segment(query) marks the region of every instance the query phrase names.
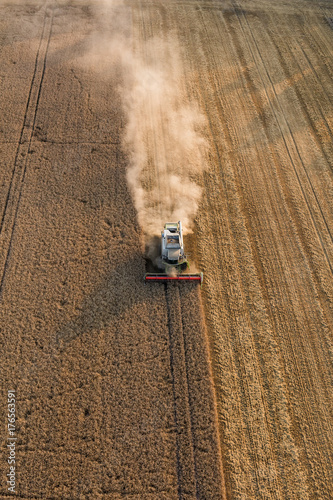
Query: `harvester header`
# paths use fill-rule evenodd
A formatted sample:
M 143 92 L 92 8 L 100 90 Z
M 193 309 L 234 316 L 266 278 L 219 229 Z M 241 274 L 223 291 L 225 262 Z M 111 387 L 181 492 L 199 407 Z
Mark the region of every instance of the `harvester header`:
M 201 284 L 203 281 L 203 273 L 201 272 L 202 273 L 192 274 L 179 274 L 174 276 L 165 274 L 151 273 L 146 273 L 145 276 L 145 281 L 199 281 Z

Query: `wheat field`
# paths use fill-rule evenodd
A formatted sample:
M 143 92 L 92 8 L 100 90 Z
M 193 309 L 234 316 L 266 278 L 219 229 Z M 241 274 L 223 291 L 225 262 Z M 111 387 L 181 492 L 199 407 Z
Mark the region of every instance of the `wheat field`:
M 16 390 L 16 497 L 23 499 L 217 499 L 240 500 L 276 499 L 325 500 L 333 497 L 333 352 L 332 213 L 333 115 L 333 9 L 331 1 L 214 0 L 34 1 L 0 1 L 1 88 L 0 103 L 0 233 L 1 443 L 7 449 L 7 390 Z M 184 239 L 193 268 L 204 272 L 204 285 L 144 283 L 146 233 L 180 211 L 190 230 Z M 7 458 L 1 460 L 0 498 L 14 497 L 6 488 Z

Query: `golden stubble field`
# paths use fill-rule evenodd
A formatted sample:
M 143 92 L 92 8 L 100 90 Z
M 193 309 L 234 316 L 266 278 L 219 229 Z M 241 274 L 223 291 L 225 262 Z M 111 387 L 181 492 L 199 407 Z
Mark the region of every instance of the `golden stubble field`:
M 333 10 L 331 2 L 213 1 L 169 1 L 124 2 L 1 2 L 0 194 L 1 398 L 1 498 L 13 496 L 7 489 L 7 389 L 16 389 L 16 496 L 25 499 L 121 498 L 166 499 L 176 498 L 281 499 L 327 499 L 333 497 L 332 439 L 333 394 L 332 233 Z M 172 194 L 164 192 L 165 164 L 176 154 L 184 156 L 172 173 L 183 178 L 185 217 L 198 206 L 192 236 L 186 239 L 196 266 L 205 273 L 204 286 L 145 284 L 144 235 L 138 221 L 155 212 L 158 223 Z M 152 94 L 147 106 L 139 84 L 143 61 Z M 134 182 L 139 176 L 152 197 L 141 206 Z M 171 130 L 181 115 L 180 142 L 173 150 Z M 198 157 L 193 138 L 205 139 Z M 191 174 L 191 158 L 197 169 Z

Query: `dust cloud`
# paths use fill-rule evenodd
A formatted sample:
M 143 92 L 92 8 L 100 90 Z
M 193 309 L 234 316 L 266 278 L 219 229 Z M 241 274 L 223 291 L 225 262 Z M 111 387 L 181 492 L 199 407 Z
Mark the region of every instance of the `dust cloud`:
M 127 179 L 137 211 L 139 224 L 148 239 L 160 233 L 166 221 L 182 221 L 185 234 L 191 232 L 201 195 L 200 179 L 205 166 L 205 152 L 207 146 L 202 133 L 205 123 L 197 103 L 190 101 L 186 94 L 186 87 L 180 59 L 180 47 L 175 33 L 170 32 L 161 36 L 145 37 L 132 34 L 132 13 L 128 6 L 116 1 L 103 1 L 100 5 L 100 14 L 104 14 L 104 21 L 109 23 L 110 37 L 103 42 L 112 56 L 115 65 L 120 65 L 122 76 L 122 83 L 119 90 L 126 120 L 123 142 L 124 149 L 129 155 L 129 165 L 127 173 Z

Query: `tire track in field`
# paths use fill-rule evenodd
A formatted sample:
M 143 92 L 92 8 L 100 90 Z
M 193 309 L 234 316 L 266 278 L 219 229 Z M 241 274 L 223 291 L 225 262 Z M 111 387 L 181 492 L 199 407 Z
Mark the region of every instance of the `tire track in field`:
M 332 38 L 332 35 L 331 31 L 327 31 L 328 37 L 324 35 L 325 30 L 318 30 L 318 16 L 315 19 L 315 28 L 310 31 L 308 27 L 308 23 L 304 23 L 304 32 L 307 37 L 311 38 L 313 50 L 312 55 L 319 58 L 324 63 L 326 75 L 322 75 L 329 79 L 327 80 L 329 85 L 333 77 L 333 71 L 331 62 L 332 52 L 332 42 L 327 38 Z
M 168 323 L 170 342 L 170 366 L 172 378 L 177 449 L 176 451 L 177 461 L 178 495 L 180 499 L 197 497 L 197 477 L 194 460 L 193 440 L 189 402 L 189 391 L 185 357 L 184 344 L 180 305 L 179 289 L 177 285 L 170 283 L 165 285 L 165 291 L 168 316 Z
M 321 102 L 329 109 L 330 101 L 330 97 L 327 92 L 320 79 L 316 70 L 312 64 L 309 57 L 299 41 L 295 42 L 296 47 L 286 44 L 283 36 L 281 36 L 281 31 L 265 30 L 263 22 L 262 27 L 262 33 L 265 33 L 277 53 L 280 64 L 286 76 L 292 81 L 293 75 L 290 66 L 294 69 L 299 68 L 299 74 L 302 75 L 301 82 L 307 91 L 303 98 L 302 86 L 297 84 L 293 86 L 293 90 L 302 106 L 302 110 L 308 122 L 308 129 L 317 147 L 321 150 L 326 162 L 326 168 L 331 171 L 331 164 L 332 148 L 329 139 L 326 139 L 329 149 L 325 149 L 325 140 L 322 136 L 319 125 L 317 125 L 319 115 L 321 125 L 323 123 L 326 130 L 326 136 L 333 138 L 332 130 L 322 109 Z M 320 186 L 314 186 L 316 179 L 311 180 L 311 169 L 309 173 L 303 164 L 307 179 L 310 185 L 331 242 L 333 241 L 332 236 L 327 218 L 329 218 L 329 207 L 326 206 L 325 215 L 318 198 L 318 193 L 320 194 Z M 313 96 L 311 94 L 309 83 L 313 78 L 315 81 L 311 87 Z M 322 93 L 314 91 L 317 85 L 322 89 Z M 313 97 L 316 99 L 316 106 L 312 105 Z M 268 24 L 270 18 L 266 17 Z M 326 202 L 324 197 L 322 203 Z M 273 33 L 277 40 L 274 40 Z
M 311 421 L 312 419 L 312 430 L 316 429 L 315 428 L 315 426 L 312 418 L 309 416 L 309 421 Z M 305 407 L 306 407 L 308 403 L 306 403 L 306 399 L 304 399 Z M 309 393 L 309 389 L 311 392 L 311 389 L 309 388 L 307 388 L 307 393 Z M 301 372 L 299 372 L 299 376 L 301 376 Z M 314 438 L 315 437 L 315 433 L 313 433 Z M 283 268 L 284 267 L 281 267 L 281 271 Z M 306 392 L 303 392 L 303 396 L 305 393 Z M 328 485 L 329 481 L 329 479 L 327 482 Z M 317 449 L 319 449 L 318 447 L 317 445 Z M 286 332 L 288 330 L 287 328 Z M 302 350 L 301 352 L 303 352 Z M 316 352 L 315 350 L 314 352 Z M 328 385 L 327 386 L 328 388 Z
M 327 323 L 332 324 L 331 317 L 331 304 L 326 294 L 330 292 L 325 284 L 325 277 L 320 268 L 317 257 L 312 248 L 312 238 L 308 229 L 304 235 L 304 221 L 301 220 L 298 212 L 298 208 L 294 201 L 288 201 L 288 205 L 296 225 L 299 237 L 301 242 L 307 259 L 312 269 L 317 291 L 320 295 L 321 306 L 323 307 L 323 314 Z M 312 220 L 314 229 L 319 237 L 319 241 L 324 251 L 323 255 L 328 265 L 328 270 L 332 273 L 331 260 L 328 255 L 332 250 L 330 229 L 327 230 L 328 239 L 325 235 L 325 226 L 323 236 L 326 240 L 325 245 L 316 222 L 313 216 Z M 285 173 L 283 173 L 277 163 L 279 174 L 279 182 L 284 192 L 285 200 L 290 200 L 290 193 L 291 187 L 286 184 Z M 291 161 L 301 190 L 301 193 L 308 209 L 317 204 L 307 200 L 300 178 L 296 169 L 296 164 L 291 160 L 290 151 L 286 150 Z M 328 228 L 326 217 L 321 219 L 326 227 Z M 323 213 L 320 204 L 318 209 Z M 302 180 L 306 183 L 307 179 L 306 177 Z M 315 193 L 315 202 L 317 199 L 317 194 Z M 300 153 L 297 148 L 296 152 Z M 266 92 L 267 99 L 269 97 Z M 317 213 L 316 219 L 319 217 Z M 312 190 L 313 187 L 311 182 Z
M 275 48 L 278 54 L 279 61 L 288 79 L 292 82 L 294 78 L 293 69 L 298 66 L 299 73 L 302 77 L 303 82 L 306 82 L 308 78 L 312 77 L 311 71 L 315 77 L 317 85 L 322 89 L 321 99 L 325 96 L 326 106 L 330 105 L 330 98 L 318 74 L 309 57 L 300 43 L 298 43 L 299 51 L 294 47 L 292 48 L 285 40 L 281 30 L 271 30 L 266 32 L 272 43 L 275 44 Z M 298 82 L 292 87 L 297 96 L 310 126 L 309 130 L 318 148 L 321 148 L 329 169 L 331 169 L 330 160 L 332 153 L 332 144 L 325 140 L 325 136 L 330 138 L 333 144 L 333 133 L 326 117 L 321 107 L 320 100 L 317 95 L 313 95 L 313 87 L 307 84 L 307 94 L 305 95 Z M 327 134 L 323 134 L 319 125 L 323 123 Z M 300 59 L 305 60 L 305 65 L 307 68 L 300 64 Z M 318 118 L 316 114 L 320 114 L 320 121 L 317 125 Z M 316 108 L 312 102 L 315 97 Z M 278 43 L 275 42 L 274 37 L 277 37 Z M 269 17 L 267 16 L 267 22 L 269 22 Z
M 327 264 L 333 276 L 333 268 L 325 245 L 309 200 L 306 194 L 304 185 L 301 181 L 300 174 L 295 162 L 294 157 L 298 158 L 310 187 L 316 203 L 320 212 L 327 231 L 332 242 L 332 237 L 325 217 L 305 166 L 286 116 L 281 106 L 272 81 L 267 68 L 260 51 L 252 30 L 248 22 L 246 15 L 239 5 L 235 3 L 235 13 L 239 21 L 240 26 L 246 40 L 253 59 L 257 67 L 270 107 L 280 131 L 281 137 L 283 141 L 296 177 L 311 219 L 327 263 Z M 278 110 L 276 110 L 268 93 L 266 88 L 270 88 L 273 94 Z M 283 131 L 286 127 L 291 139 L 290 141 Z M 260 68 L 260 67 L 264 70 L 264 75 Z M 260 61 L 258 65 L 258 57 Z
M 309 121 L 308 122 L 309 131 L 314 137 L 319 146 L 323 145 L 316 134 L 315 136 L 316 126 L 315 127 L 316 120 L 312 118 L 317 108 L 312 105 L 309 84 L 309 74 L 306 78 L 298 61 L 302 59 L 302 54 L 296 59 L 285 38 L 281 34 L 281 29 L 278 33 L 274 30 L 268 30 L 267 35 L 271 37 L 271 41 L 280 55 L 279 59 L 281 66 L 290 80 L 292 81 L 293 74 L 295 74 L 295 68 L 299 70 L 304 77 L 301 81 L 302 85 L 296 85 L 293 88 L 298 98 L 302 105 L 302 109 Z M 321 401 L 316 396 L 318 392 L 307 384 L 303 382 L 302 373 L 302 367 L 305 363 L 302 354 L 306 349 L 304 342 L 301 350 L 297 347 L 292 336 L 289 336 L 288 341 L 290 349 L 289 353 L 293 355 L 291 365 L 295 365 L 297 378 L 300 389 L 299 395 L 302 395 L 302 404 L 307 410 L 307 419 L 311 424 L 313 431 L 316 427 L 316 423 L 311 415 L 311 411 L 306 400 L 312 392 L 314 401 L 313 408 L 321 407 Z M 317 357 L 320 351 L 325 358 L 328 367 L 333 359 L 328 355 L 330 346 L 326 352 L 322 345 L 322 338 L 315 337 L 307 335 L 305 342 L 310 344 L 313 358 L 312 368 L 313 374 L 316 370 L 315 366 L 320 366 L 321 360 Z M 322 381 L 325 381 L 325 386 L 321 390 L 326 390 L 326 394 L 321 396 L 329 401 L 330 397 L 328 391 L 332 383 L 328 373 L 324 372 L 320 374 Z M 320 441 L 325 442 L 325 432 L 332 436 L 332 428 L 330 424 L 330 419 L 329 412 L 325 411 L 327 419 L 325 424 L 327 429 L 323 433 L 321 428 L 317 430 L 320 435 Z M 308 99 L 302 97 L 303 93 L 300 94 L 304 86 L 308 92 Z M 325 196 L 321 191 L 319 186 L 318 191 L 322 196 L 321 200 L 325 201 Z M 307 110 L 307 102 L 313 112 L 311 116 Z M 307 444 L 304 440 L 303 444 L 304 450 L 308 453 Z M 278 43 L 273 39 L 273 33 L 277 37 Z M 301 359 L 301 366 L 297 357 L 296 352 Z M 297 317 L 294 315 L 294 322 L 297 323 Z M 327 158 L 324 151 L 322 149 L 322 155 Z M 269 24 L 268 17 L 266 17 L 266 24 Z M 298 406 L 295 400 L 294 409 Z M 314 82 L 312 89 L 314 89 L 316 84 Z M 283 330 L 287 331 L 287 324 Z M 302 343 L 301 336 L 298 342 Z M 311 472 L 309 469 L 309 477 L 311 477 Z M 324 323 L 324 317 L 320 320 Z M 327 478 L 328 484 L 331 480 Z M 315 436 L 315 432 L 313 432 L 312 436 Z M 284 48 L 285 51 L 279 52 Z M 322 112 L 319 106 L 319 112 Z M 264 31 L 264 26 L 261 27 Z M 316 132 L 319 136 L 319 131 Z M 310 360 L 311 356 L 307 358 Z M 307 58 L 309 62 L 311 60 Z M 287 60 L 289 64 L 287 66 Z M 308 460 L 311 458 L 308 456 Z
M 220 444 L 217 427 L 217 415 L 210 363 L 209 353 L 203 318 L 203 313 L 200 298 L 200 292 L 196 284 L 182 283 L 169 283 L 164 285 L 168 315 L 168 321 L 170 340 L 170 366 L 172 377 L 177 448 L 177 462 L 178 494 L 180 499 L 193 499 L 218 498 L 224 500 L 226 496 L 220 451 Z
M 34 70 L 28 95 L 26 108 L 24 116 L 19 140 L 14 162 L 14 165 L 0 225 L 0 296 L 1 296 L 10 254 L 12 242 L 16 221 L 30 150 L 36 119 L 40 97 L 46 66 L 46 59 L 52 32 L 53 14 L 53 6 L 50 12 L 46 3 L 42 32 L 36 56 Z

